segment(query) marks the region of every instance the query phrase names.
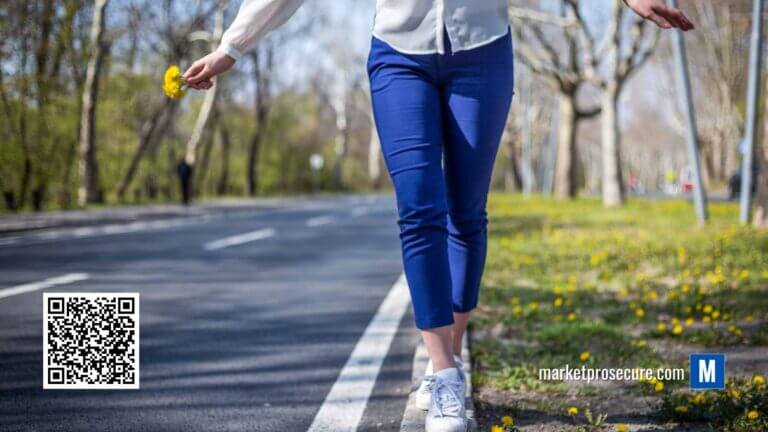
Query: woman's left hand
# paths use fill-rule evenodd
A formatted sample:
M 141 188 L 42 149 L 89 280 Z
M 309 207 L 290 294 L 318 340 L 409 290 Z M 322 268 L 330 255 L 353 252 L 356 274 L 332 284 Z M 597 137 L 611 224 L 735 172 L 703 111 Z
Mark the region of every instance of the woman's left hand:
M 693 23 L 678 9 L 667 5 L 666 0 L 624 0 L 627 5 L 639 15 L 644 18 L 652 21 L 663 29 L 678 28 L 684 31 L 694 29 Z

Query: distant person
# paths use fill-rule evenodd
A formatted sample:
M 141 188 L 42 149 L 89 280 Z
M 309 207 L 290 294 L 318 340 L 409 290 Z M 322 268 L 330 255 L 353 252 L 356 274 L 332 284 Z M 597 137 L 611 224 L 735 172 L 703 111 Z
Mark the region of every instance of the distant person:
M 191 184 L 193 169 L 191 165 L 186 162 L 183 158 L 177 165 L 177 174 L 179 178 L 181 191 L 182 204 L 186 206 L 190 204 L 191 200 Z
M 404 270 L 410 289 L 416 325 L 421 331 L 430 359 L 427 376 L 417 393 L 418 406 L 427 409 L 426 432 L 466 432 L 469 423 L 465 411 L 466 380 L 460 368 L 461 343 L 471 311 L 475 308 L 486 257 L 486 203 L 493 166 L 513 96 L 513 53 L 506 0 L 377 0 L 371 47 L 367 65 L 374 114 L 382 149 L 397 198 Z M 213 85 L 212 78 L 230 69 L 239 58 L 269 32 L 284 23 L 300 6 L 303 0 L 244 0 L 234 21 L 223 36 L 220 48 L 193 63 L 183 76 L 192 88 L 209 90 Z M 677 9 L 667 6 L 664 0 L 624 0 L 637 13 L 664 28 L 693 29 L 693 24 Z

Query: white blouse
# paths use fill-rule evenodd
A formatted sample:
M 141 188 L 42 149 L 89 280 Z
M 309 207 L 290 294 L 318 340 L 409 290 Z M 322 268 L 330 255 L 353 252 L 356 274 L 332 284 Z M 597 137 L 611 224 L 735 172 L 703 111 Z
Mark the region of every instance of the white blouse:
M 373 34 L 399 51 L 408 54 L 418 54 L 445 53 L 446 42 L 443 37 L 447 33 L 452 50 L 456 52 L 482 46 L 506 35 L 509 27 L 507 0 L 377 0 Z M 304 0 L 243 0 L 234 22 L 223 35 L 219 51 L 238 59 L 267 34 L 287 21 L 302 4 Z

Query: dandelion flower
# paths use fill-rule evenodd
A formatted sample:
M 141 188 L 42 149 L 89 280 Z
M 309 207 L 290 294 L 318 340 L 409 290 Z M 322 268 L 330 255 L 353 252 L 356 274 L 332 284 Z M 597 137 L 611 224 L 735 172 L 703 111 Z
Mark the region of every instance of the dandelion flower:
M 591 357 L 591 355 L 589 351 L 585 351 L 581 353 L 579 357 L 582 362 L 584 362 L 588 361 Z
M 683 405 L 679 405 L 675 407 L 675 412 L 680 413 L 687 413 L 688 411 L 688 407 Z
M 637 308 L 635 311 L 635 315 L 639 318 L 643 318 L 645 316 L 645 312 L 643 308 Z
M 732 398 L 737 399 L 739 399 L 741 395 L 740 391 L 734 388 L 735 389 L 731 389 L 730 393 Z
M 559 297 L 555 299 L 553 303 L 554 307 L 558 308 L 562 306 L 563 304 L 563 299 Z
M 759 418 L 759 414 L 756 410 L 752 410 L 747 413 L 747 418 L 750 420 L 755 420 Z
M 491 432 L 504 432 L 504 430 L 501 426 L 495 425 L 491 427 Z
M 678 335 L 682 333 L 683 331 L 683 326 L 679 324 L 678 324 L 674 326 L 672 332 L 673 334 Z
M 705 401 L 705 397 L 703 393 L 698 393 L 692 398 L 692 402 L 697 405 L 699 405 L 703 403 Z
M 689 327 L 693 325 L 695 323 L 695 319 L 691 317 L 690 317 L 685 320 L 685 325 Z
M 758 375 L 760 374 L 753 376 L 753 383 L 758 386 L 761 386 L 765 384 L 765 377 L 762 375 Z
M 664 383 L 660 381 L 657 381 L 654 387 L 656 392 L 662 392 L 664 389 Z
M 713 310 L 713 306 L 708 304 L 703 307 L 703 313 L 708 314 L 710 314 Z
M 506 427 L 513 425 L 513 420 L 511 416 L 503 416 L 501 419 L 502 425 Z
M 182 76 L 180 68 L 175 65 L 171 65 L 165 72 L 164 77 L 163 90 L 166 96 L 172 99 L 180 99 L 185 95 L 184 86 L 187 84 Z
M 720 312 L 716 310 L 712 312 L 711 316 L 713 320 L 717 320 L 720 316 Z
M 659 322 L 657 325 L 657 330 L 660 332 L 664 332 L 666 329 L 666 324 L 663 322 Z
M 616 425 L 616 432 L 629 432 L 629 427 L 626 425 L 628 424 L 621 423 Z
M 574 406 L 570 406 L 572 407 L 568 407 L 567 412 L 569 415 L 574 416 L 578 414 L 579 412 L 578 408 Z
M 570 321 L 574 321 L 576 318 L 576 314 L 572 312 L 567 315 L 567 320 Z

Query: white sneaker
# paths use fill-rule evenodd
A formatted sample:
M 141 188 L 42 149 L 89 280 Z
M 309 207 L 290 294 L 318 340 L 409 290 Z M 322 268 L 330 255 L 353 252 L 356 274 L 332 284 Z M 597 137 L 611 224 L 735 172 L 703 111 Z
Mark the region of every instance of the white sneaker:
M 426 432 L 467 432 L 469 427 L 469 421 L 466 416 L 465 399 L 466 384 L 464 375 L 460 370 L 450 371 L 456 378 L 456 380 L 450 380 L 443 377 L 446 375 L 441 373 L 432 375 L 434 379 L 431 389 L 431 393 L 432 403 L 427 414 L 425 428 Z
M 430 359 L 426 368 L 425 375 L 416 393 L 415 404 L 417 408 L 424 411 L 429 410 L 431 403 L 431 390 L 434 382 L 432 361 Z M 463 371 L 463 366 L 461 357 L 457 355 L 454 355 L 454 359 L 459 369 Z

